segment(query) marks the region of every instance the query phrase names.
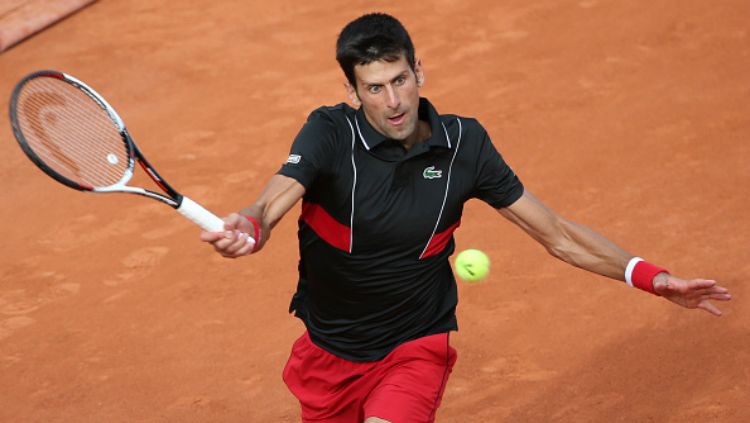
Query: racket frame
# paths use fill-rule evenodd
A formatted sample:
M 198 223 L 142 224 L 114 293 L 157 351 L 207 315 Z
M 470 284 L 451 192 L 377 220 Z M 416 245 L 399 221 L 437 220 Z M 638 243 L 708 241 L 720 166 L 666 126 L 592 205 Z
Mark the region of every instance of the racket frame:
M 131 137 L 122 119 L 111 105 L 94 89 L 78 79 L 68 74 L 52 70 L 41 70 L 32 73 L 23 78 L 16 86 L 11 97 L 10 108 L 10 117 L 12 129 L 16 139 L 24 152 L 41 170 L 54 179 L 63 184 L 76 190 L 100 193 L 129 193 L 143 196 L 160 201 L 176 209 L 180 208 L 184 197 L 170 186 L 147 161 Z M 26 140 L 16 114 L 18 100 L 23 87 L 31 80 L 40 77 L 49 77 L 58 79 L 80 90 L 95 102 L 106 113 L 121 137 L 124 145 L 128 162 L 128 166 L 121 179 L 114 184 L 103 187 L 96 187 L 74 181 L 65 177 L 46 164 L 34 151 Z M 166 195 L 140 187 L 126 185 L 133 176 L 136 161 L 146 172 L 150 179 L 164 191 Z
M 101 193 L 130 193 L 154 199 L 166 204 L 177 210 L 181 214 L 206 230 L 216 232 L 224 230 L 224 221 L 191 199 L 179 193 L 168 184 L 149 163 L 136 145 L 126 128 L 123 121 L 112 106 L 95 90 L 75 77 L 62 72 L 51 70 L 40 70 L 27 75 L 17 84 L 12 93 L 9 110 L 11 125 L 15 138 L 26 155 L 44 172 L 57 181 L 71 188 L 81 191 Z M 31 80 L 40 77 L 56 78 L 82 91 L 104 110 L 119 133 L 125 147 L 128 166 L 119 181 L 111 185 L 103 187 L 96 187 L 76 182 L 62 175 L 46 164 L 32 149 L 22 131 L 16 112 L 20 94 L 26 84 Z M 163 190 L 166 195 L 140 187 L 126 185 L 134 174 L 136 160 L 152 181 Z M 255 243 L 251 236 L 247 238 L 248 243 Z

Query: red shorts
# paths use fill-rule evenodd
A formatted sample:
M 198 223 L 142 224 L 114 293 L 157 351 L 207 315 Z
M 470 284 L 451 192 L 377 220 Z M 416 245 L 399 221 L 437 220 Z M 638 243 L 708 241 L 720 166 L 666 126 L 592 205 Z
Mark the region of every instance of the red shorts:
M 434 421 L 448 377 L 456 360 L 456 351 L 449 345 L 447 333 L 428 336 L 402 344 L 379 362 L 352 362 L 336 356 L 316 346 L 305 332 L 294 344 L 290 357 L 283 374 L 285 383 L 300 402 L 303 422 L 349 423 L 362 423 L 367 417 L 376 417 L 396 423 L 429 423 Z

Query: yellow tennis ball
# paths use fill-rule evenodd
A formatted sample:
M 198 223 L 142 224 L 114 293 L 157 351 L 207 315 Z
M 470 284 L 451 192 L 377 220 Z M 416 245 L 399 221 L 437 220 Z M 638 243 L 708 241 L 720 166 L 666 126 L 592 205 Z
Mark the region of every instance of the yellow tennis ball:
M 463 280 L 469 282 L 476 282 L 487 276 L 490 266 L 490 261 L 487 255 L 482 251 L 475 249 L 468 249 L 459 253 L 456 258 L 454 265 L 457 275 Z

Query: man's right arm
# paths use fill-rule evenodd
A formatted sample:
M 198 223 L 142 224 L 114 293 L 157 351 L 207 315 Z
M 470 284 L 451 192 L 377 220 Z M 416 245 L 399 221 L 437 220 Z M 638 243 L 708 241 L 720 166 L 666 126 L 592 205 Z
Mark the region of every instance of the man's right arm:
M 305 194 L 305 187 L 293 178 L 277 174 L 272 177 L 265 187 L 257 200 L 250 206 L 243 209 L 238 213 L 232 213 L 224 218 L 225 226 L 225 232 L 209 232 L 205 231 L 201 233 L 201 240 L 210 243 L 218 253 L 227 258 L 235 258 L 251 254 L 258 251 L 263 247 L 270 237 L 271 230 L 280 220 Z M 256 244 L 248 242 L 248 237 L 252 237 L 257 233 Z M 257 223 L 257 228 L 251 221 L 252 219 Z

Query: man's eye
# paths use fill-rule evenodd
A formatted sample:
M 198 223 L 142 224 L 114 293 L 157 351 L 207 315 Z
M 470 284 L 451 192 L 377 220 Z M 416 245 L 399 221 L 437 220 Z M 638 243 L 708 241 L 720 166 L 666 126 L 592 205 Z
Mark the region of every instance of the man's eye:
M 406 82 L 406 78 L 402 76 L 397 79 L 396 78 L 395 84 L 398 85 L 402 85 Z
M 369 89 L 370 93 L 376 94 L 380 92 L 381 91 L 381 87 L 379 86 L 370 86 Z

